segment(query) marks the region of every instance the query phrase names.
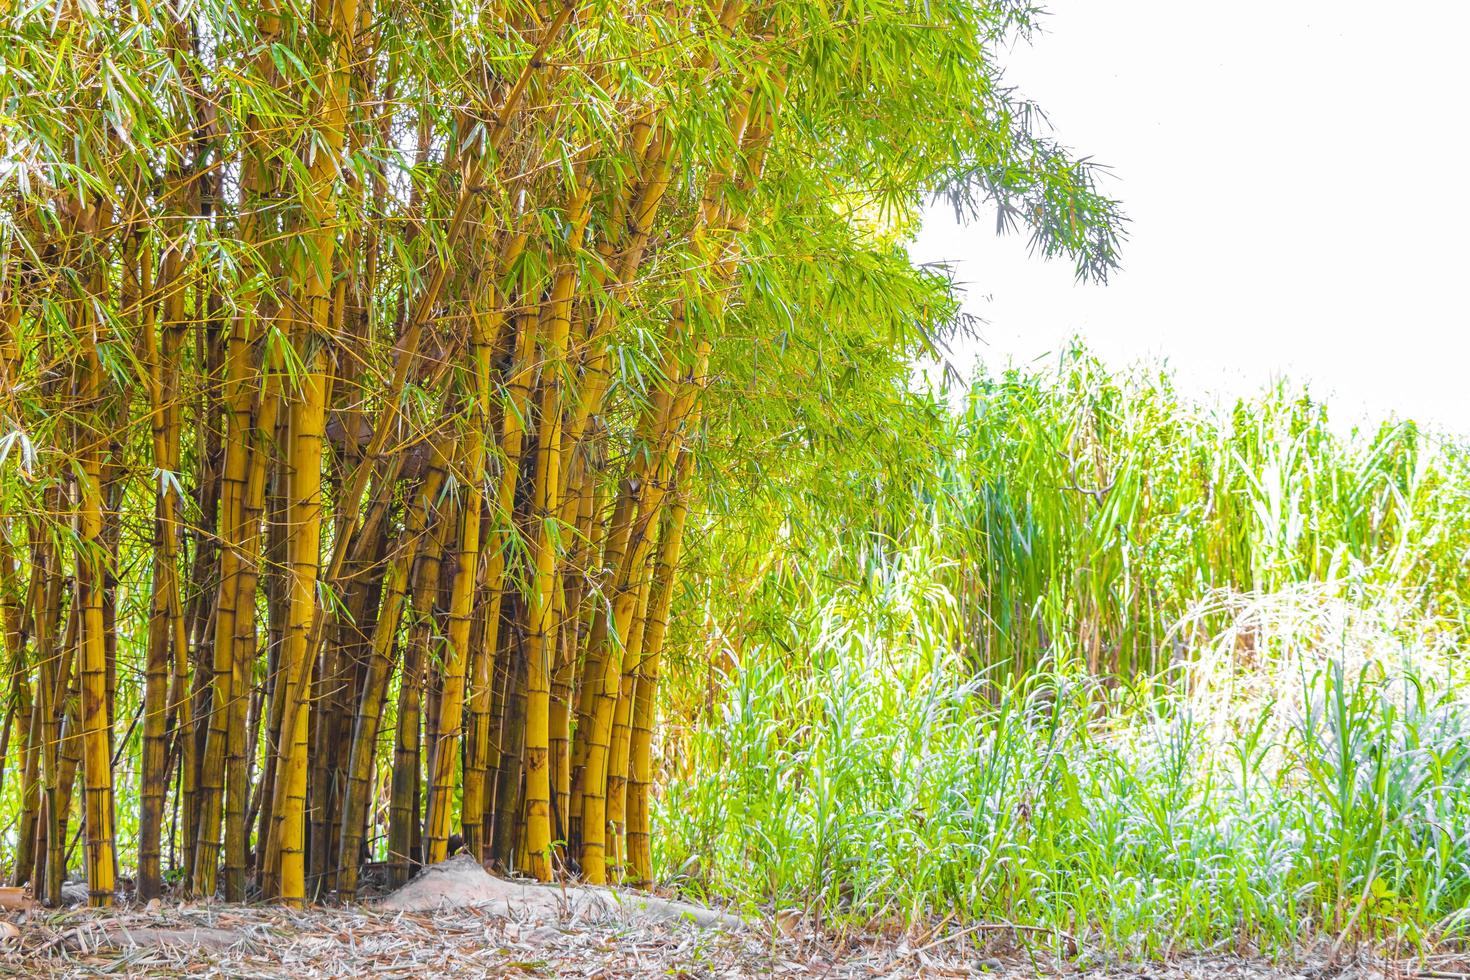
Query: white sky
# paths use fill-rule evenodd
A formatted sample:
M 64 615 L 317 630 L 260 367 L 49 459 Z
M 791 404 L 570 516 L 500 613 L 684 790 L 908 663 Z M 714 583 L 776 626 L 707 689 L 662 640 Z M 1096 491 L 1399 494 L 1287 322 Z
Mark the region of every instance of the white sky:
M 1005 55 L 1008 79 L 1047 112 L 1062 142 L 1114 169 L 1108 191 L 1121 199 L 1131 220 L 1122 269 L 1107 286 L 1074 285 L 1070 263 L 1029 258 L 1023 236 L 995 237 L 993 223 L 959 227 L 943 205 L 932 210 L 911 253 L 916 261 L 950 260 L 966 290 L 965 309 L 987 321 L 980 343 L 959 346 L 955 358 L 965 370 L 977 354 L 994 369 L 1050 355 L 1074 333 L 1115 366 L 1152 356 L 1168 358 L 1186 392 L 1231 395 L 1255 391 L 1281 375 L 1310 383 L 1342 423 L 1394 414 L 1470 433 L 1470 55 L 1470 1 L 1444 0 L 1402 5 L 1344 0 L 1257 0 L 1225 5 L 1169 0 L 1047 0 L 1046 33 Z

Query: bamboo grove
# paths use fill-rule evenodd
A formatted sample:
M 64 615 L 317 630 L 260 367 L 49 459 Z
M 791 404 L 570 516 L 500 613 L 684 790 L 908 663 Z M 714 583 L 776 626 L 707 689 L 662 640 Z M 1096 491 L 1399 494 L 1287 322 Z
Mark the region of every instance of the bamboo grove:
M 3 776 L 16 802 L 6 839 L 12 878 L 53 903 L 79 863 L 93 904 L 163 892 L 300 902 L 357 898 L 364 864 L 384 861 L 391 882 L 461 846 L 486 862 L 546 878 L 648 883 L 663 650 L 677 606 L 685 523 L 703 472 L 746 450 L 727 404 L 778 414 L 792 388 L 889 383 L 893 367 L 943 334 L 953 310 L 943 276 L 909 266 L 898 243 L 929 193 L 1029 232 L 1035 250 L 1072 257 L 1081 275 L 1103 275 L 1114 262 L 1121 219 L 1086 167 L 1036 129 L 1037 112 L 1002 84 L 991 50 L 1032 26 L 1028 3 L 731 1 L 704 4 L 498 0 L 6 1 L 0 5 L 0 506 L 0 604 L 4 630 Z M 865 357 L 879 356 L 889 373 L 865 381 Z

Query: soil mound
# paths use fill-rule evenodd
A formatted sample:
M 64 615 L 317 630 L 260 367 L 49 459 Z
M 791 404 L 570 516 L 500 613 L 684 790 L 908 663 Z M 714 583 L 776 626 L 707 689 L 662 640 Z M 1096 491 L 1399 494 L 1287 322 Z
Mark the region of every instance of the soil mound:
M 565 887 L 497 877 L 487 872 L 472 855 L 460 854 L 426 868 L 400 889 L 379 900 L 375 907 L 387 911 L 418 912 L 473 908 L 512 919 L 551 922 L 642 917 L 659 921 L 686 921 L 705 928 L 739 929 L 744 923 L 739 918 L 695 905 L 640 894 L 587 886 Z

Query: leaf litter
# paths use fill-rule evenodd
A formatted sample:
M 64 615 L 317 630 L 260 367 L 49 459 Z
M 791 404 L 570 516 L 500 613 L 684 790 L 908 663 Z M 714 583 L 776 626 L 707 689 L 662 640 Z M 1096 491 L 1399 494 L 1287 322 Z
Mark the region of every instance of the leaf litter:
M 1059 977 L 1167 980 L 1470 980 L 1470 966 L 1458 953 L 1400 961 L 1357 948 L 1340 955 L 1310 952 L 1289 963 L 1235 955 L 1180 956 L 1143 964 L 1079 949 L 1070 937 L 1040 937 L 1024 927 L 1000 924 L 897 934 L 837 932 L 786 915 L 759 922 L 635 892 L 539 885 L 489 876 L 471 859 L 452 860 L 425 871 L 403 888 L 377 903 L 292 910 L 281 906 L 183 902 L 57 911 L 29 907 L 11 915 L 19 935 L 0 936 L 0 976 L 58 980 L 112 976 L 316 980 L 320 978 L 563 977 L 590 980 L 661 977 L 695 980 L 741 977 L 899 978 L 912 977 Z

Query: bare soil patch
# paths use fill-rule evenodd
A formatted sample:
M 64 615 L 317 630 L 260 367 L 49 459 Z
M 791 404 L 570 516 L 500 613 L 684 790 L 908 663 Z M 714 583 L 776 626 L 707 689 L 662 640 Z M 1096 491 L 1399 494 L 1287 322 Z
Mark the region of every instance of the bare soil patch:
M 101 911 L 28 909 L 11 915 L 20 932 L 0 939 L 0 976 L 47 978 L 136 977 L 324 978 L 559 977 L 581 978 L 884 977 L 1075 977 L 1150 980 L 1369 980 L 1470 980 L 1470 965 L 1448 956 L 1405 962 L 1352 952 L 1333 962 L 1319 955 L 1288 964 L 1236 956 L 1192 956 L 1145 964 L 1115 962 L 1093 955 L 1070 960 L 1039 951 L 1050 944 L 1004 926 L 962 929 L 919 937 L 836 936 L 796 922 L 750 922 L 682 903 L 605 889 L 561 888 L 493 878 L 468 859 L 433 868 L 387 899 L 362 906 L 290 910 L 272 906 L 235 906 L 212 903 L 169 903 Z

